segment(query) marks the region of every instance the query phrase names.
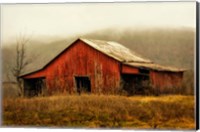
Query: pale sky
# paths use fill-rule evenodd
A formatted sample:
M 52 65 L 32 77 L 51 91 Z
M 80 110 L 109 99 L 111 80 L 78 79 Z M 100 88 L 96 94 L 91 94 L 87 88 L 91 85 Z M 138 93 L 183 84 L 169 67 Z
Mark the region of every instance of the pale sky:
M 30 35 L 35 37 L 40 36 L 59 36 L 64 37 L 71 36 L 75 34 L 83 33 L 87 33 L 96 30 L 114 27 L 120 29 L 126 28 L 130 28 L 151 27 L 171 27 L 175 28 L 188 27 L 195 28 L 196 16 L 196 2 L 147 2 L 149 3 L 142 2 L 137 3 L 95 3 L 91 4 L 87 3 L 81 4 L 21 4 L 1 5 L 1 38 L 3 42 L 5 42 L 14 39 L 21 34 L 28 36 Z

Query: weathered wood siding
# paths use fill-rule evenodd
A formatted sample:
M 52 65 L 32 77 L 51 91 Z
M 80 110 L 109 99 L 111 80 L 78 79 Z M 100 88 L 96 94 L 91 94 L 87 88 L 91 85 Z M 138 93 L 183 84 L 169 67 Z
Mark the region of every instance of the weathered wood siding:
M 152 82 L 153 87 L 161 93 L 164 93 L 175 92 L 181 87 L 183 76 L 183 72 L 172 72 L 156 71 L 151 71 L 150 74 L 151 84 Z
M 121 70 L 122 74 L 139 74 L 139 69 L 138 68 L 130 67 L 132 66 L 122 65 L 122 72 Z
M 83 42 L 79 40 L 78 40 L 68 48 L 41 71 L 26 76 L 23 78 L 27 78 L 46 77 L 46 81 L 48 90 L 51 94 L 54 91 L 59 91 L 72 93 L 76 91 L 75 81 L 74 77 L 77 76 L 87 76 L 90 78 L 91 84 L 91 92 L 94 93 L 113 93 L 117 91 L 120 86 L 120 63 L 104 54 L 89 46 Z

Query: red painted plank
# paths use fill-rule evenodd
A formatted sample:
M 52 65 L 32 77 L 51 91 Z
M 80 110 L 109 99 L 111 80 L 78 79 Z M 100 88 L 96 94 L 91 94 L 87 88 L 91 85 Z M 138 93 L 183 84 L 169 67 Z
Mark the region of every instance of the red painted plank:
M 152 82 L 153 87 L 158 88 L 159 88 L 159 91 L 162 92 L 167 91 L 165 90 L 170 89 L 174 88 L 174 89 L 182 87 L 181 86 L 181 85 L 183 77 L 183 72 L 168 72 L 158 71 L 160 72 L 156 71 L 151 71 L 150 74 L 151 84 Z
M 139 74 L 139 72 L 138 68 L 130 67 L 132 66 L 122 65 L 122 73 L 125 74 Z

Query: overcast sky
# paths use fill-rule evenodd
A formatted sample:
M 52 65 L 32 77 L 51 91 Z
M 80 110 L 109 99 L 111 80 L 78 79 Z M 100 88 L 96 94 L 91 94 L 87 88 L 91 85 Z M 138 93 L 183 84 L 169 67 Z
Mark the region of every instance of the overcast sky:
M 23 4 L 1 5 L 1 39 L 4 41 L 8 41 L 16 38 L 21 34 L 30 35 L 35 37 L 40 36 L 59 36 L 64 37 L 71 36 L 78 33 L 86 33 L 91 31 L 113 27 L 117 27 L 119 29 L 127 28 L 154 27 L 175 27 L 179 28 L 184 27 L 188 27 L 195 28 L 195 9 L 195 2 L 165 2 L 144 3 L 112 3 L 76 4 Z

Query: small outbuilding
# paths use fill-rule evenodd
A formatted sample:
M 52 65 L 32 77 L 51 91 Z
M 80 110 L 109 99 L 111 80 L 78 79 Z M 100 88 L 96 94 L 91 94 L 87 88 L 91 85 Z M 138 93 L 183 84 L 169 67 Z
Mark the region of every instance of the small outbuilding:
M 156 64 L 150 60 L 142 57 L 124 46 L 116 42 L 111 41 L 95 40 L 91 39 L 79 38 L 69 45 L 63 51 L 53 58 L 47 63 L 38 65 L 33 63 L 32 65 L 36 65 L 35 68 L 29 68 L 19 77 L 23 80 L 24 94 L 27 96 L 31 96 L 43 94 L 66 93 L 92 93 L 115 94 L 121 91 L 126 91 L 129 95 L 136 94 L 142 94 L 146 91 L 150 91 L 160 93 L 165 93 L 175 91 L 180 88 L 183 76 L 183 70 L 181 69 L 171 67 L 163 66 Z

